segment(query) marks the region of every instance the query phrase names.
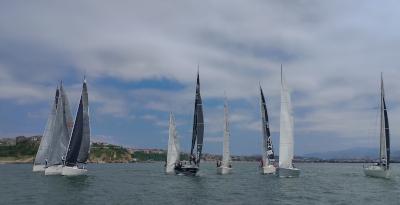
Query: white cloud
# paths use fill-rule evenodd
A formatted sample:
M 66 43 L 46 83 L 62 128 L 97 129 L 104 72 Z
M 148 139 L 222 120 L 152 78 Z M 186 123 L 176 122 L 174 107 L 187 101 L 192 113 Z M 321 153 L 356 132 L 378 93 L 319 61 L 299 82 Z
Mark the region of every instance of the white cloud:
M 259 129 L 258 84 L 260 80 L 266 94 L 274 130 L 279 127 L 279 66 L 283 63 L 288 83 L 293 91 L 293 102 L 296 116 L 296 132 L 301 135 L 305 132 L 321 132 L 363 139 L 363 128 L 374 121 L 374 111 L 370 108 L 376 105 L 375 96 L 379 95 L 378 85 L 379 73 L 384 70 L 389 104 L 397 105 L 400 101 L 396 75 L 400 76 L 397 61 L 399 28 L 396 20 L 399 16 L 397 9 L 400 5 L 397 1 L 389 1 L 382 5 L 374 1 L 366 1 L 361 4 L 357 1 L 320 1 L 312 0 L 295 2 L 291 1 L 182 1 L 165 2 L 151 1 L 125 1 L 118 3 L 111 3 L 107 1 L 54 3 L 0 2 L 0 42 L 8 45 L 0 49 L 0 98 L 25 103 L 35 101 L 50 102 L 55 83 L 66 76 L 79 79 L 84 72 L 93 80 L 90 89 L 92 103 L 98 105 L 97 113 L 119 117 L 133 117 L 139 111 L 173 112 L 179 115 L 190 115 L 193 110 L 194 82 L 197 64 L 200 63 L 201 85 L 204 102 L 222 98 L 225 89 L 230 99 L 241 101 L 245 106 L 241 110 L 233 109 L 231 114 L 232 126 L 254 131 Z M 131 89 L 100 85 L 103 79 L 111 79 L 126 83 L 166 79 L 180 84 L 184 88 L 176 90 L 145 88 Z M 222 111 L 211 104 L 205 114 L 209 132 L 216 134 L 222 129 Z M 70 87 L 72 99 L 78 98 L 80 89 L 77 85 Z M 389 114 L 396 120 L 400 110 L 396 108 Z M 159 125 L 168 123 L 159 119 Z M 188 120 L 180 120 L 188 126 Z M 399 145 L 400 141 L 392 140 Z

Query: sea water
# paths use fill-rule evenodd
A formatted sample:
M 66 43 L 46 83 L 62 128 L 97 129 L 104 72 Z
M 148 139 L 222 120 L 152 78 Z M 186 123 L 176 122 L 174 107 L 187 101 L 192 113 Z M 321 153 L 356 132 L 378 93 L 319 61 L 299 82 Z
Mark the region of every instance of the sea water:
M 198 177 L 168 175 L 164 174 L 164 163 L 101 164 L 88 164 L 88 176 L 71 177 L 55 176 L 45 176 L 40 173 L 33 173 L 31 164 L 20 164 L 0 165 L 0 204 L 140 204 L 201 204 L 205 205 L 214 204 L 307 204 L 400 204 L 400 165 L 392 164 L 391 168 L 394 176 L 390 179 L 383 179 L 364 177 L 361 164 L 299 163 L 295 165 L 301 169 L 301 176 L 297 178 L 278 178 L 274 176 L 259 175 L 258 163 L 248 162 L 235 162 L 233 166 L 233 173 L 229 175 L 217 175 L 215 163 L 202 163 Z

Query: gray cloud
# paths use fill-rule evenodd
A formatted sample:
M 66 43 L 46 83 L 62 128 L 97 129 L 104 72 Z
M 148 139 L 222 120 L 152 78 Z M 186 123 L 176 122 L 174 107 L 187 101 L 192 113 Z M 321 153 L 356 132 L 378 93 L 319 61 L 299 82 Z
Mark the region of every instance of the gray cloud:
M 389 0 L 383 5 L 373 1 L 318 1 L 314 0 L 300 1 L 179 1 L 120 1 L 111 3 L 107 1 L 74 1 L 61 3 L 49 2 L 1 2 L 0 8 L 0 99 L 15 100 L 19 102 L 40 101 L 49 101 L 55 81 L 69 76 L 80 79 L 84 72 L 93 80 L 92 90 L 93 102 L 99 105 L 98 113 L 122 117 L 135 116 L 138 109 L 146 109 L 161 112 L 175 111 L 179 114 L 188 114 L 192 112 L 192 103 L 196 65 L 200 64 L 202 90 L 205 100 L 220 99 L 224 90 L 228 91 L 230 99 L 242 101 L 246 106 L 237 113 L 232 113 L 232 121 L 243 119 L 242 130 L 256 130 L 259 122 L 257 82 L 261 81 L 269 102 L 272 120 L 279 123 L 279 66 L 283 63 L 289 85 L 292 89 L 296 116 L 296 134 L 306 137 L 308 133 L 319 132 L 351 139 L 364 139 L 368 132 L 362 128 L 374 121 L 375 113 L 373 107 L 377 104 L 379 72 L 384 71 L 389 104 L 393 108 L 390 113 L 391 119 L 396 120 L 400 113 L 397 104 L 400 100 L 396 76 L 400 75 L 397 63 L 400 31 L 397 24 L 399 2 Z M 95 83 L 109 78 L 125 82 L 167 79 L 183 85 L 184 89 L 172 91 L 149 89 L 122 90 L 111 86 L 107 88 Z M 221 109 L 210 106 L 209 123 L 213 132 L 218 133 Z M 79 86 L 71 87 L 72 99 L 79 95 Z M 275 130 L 279 130 L 279 124 L 275 123 Z M 257 110 L 246 114 L 246 110 Z M 400 142 L 394 138 L 395 145 Z

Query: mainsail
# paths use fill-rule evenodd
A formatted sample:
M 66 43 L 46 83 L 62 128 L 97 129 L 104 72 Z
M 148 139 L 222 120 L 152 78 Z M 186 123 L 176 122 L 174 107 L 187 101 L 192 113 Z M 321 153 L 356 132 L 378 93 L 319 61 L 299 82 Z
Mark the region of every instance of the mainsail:
M 380 120 L 381 118 L 380 127 L 381 127 L 380 132 L 380 164 L 389 168 L 390 158 L 390 141 L 389 126 L 387 109 L 386 105 L 384 87 L 383 78 L 381 75 L 381 104 L 380 108 L 381 112 L 381 115 Z
M 294 138 L 293 140 L 294 133 L 293 128 L 294 126 L 291 101 L 290 92 L 286 84 L 283 74 L 282 67 L 281 68 L 281 102 L 280 125 L 280 139 L 279 162 L 279 168 L 293 168 L 292 162 L 294 154 Z
M 260 100 L 262 121 L 263 141 L 263 149 L 262 156 L 263 164 L 267 165 L 271 164 L 269 163 L 274 160 L 274 154 L 271 136 L 270 132 L 268 115 L 265 98 L 261 86 L 260 87 L 260 94 L 261 102 Z
M 230 146 L 229 142 L 230 136 L 229 125 L 228 114 L 228 110 L 227 99 L 225 96 L 224 109 L 224 128 L 223 145 L 223 149 L 222 166 L 225 167 L 229 167 L 230 165 Z
M 90 145 L 90 135 L 89 114 L 88 97 L 87 84 L 85 79 L 83 85 L 82 92 L 78 109 L 76 117 L 75 122 L 71 136 L 68 147 L 68 151 L 67 151 L 65 164 L 69 166 L 73 166 L 79 163 L 85 163 L 89 157 Z
M 39 164 L 44 165 L 46 164 L 46 160 L 48 160 L 49 148 L 54 137 L 53 133 L 54 129 L 53 130 L 54 125 L 57 107 L 59 96 L 59 88 L 57 87 L 54 100 L 51 111 L 49 115 L 43 135 L 36 155 L 34 163 L 35 165 Z
M 169 132 L 168 147 L 167 158 L 166 171 L 167 173 L 171 173 L 174 171 L 175 165 L 180 160 L 180 156 L 179 143 L 176 130 L 175 119 L 172 113 L 170 113 L 169 126 Z
M 54 121 L 53 131 L 52 132 L 55 140 L 51 140 L 49 151 L 48 165 L 58 165 L 62 164 L 63 158 L 65 155 L 71 132 L 71 128 L 73 124 L 72 117 L 70 111 L 68 99 L 66 94 L 61 83 L 59 91 L 60 91 L 60 96 L 59 98 Z
M 192 144 L 191 149 L 191 153 L 190 162 L 194 162 L 195 164 L 199 164 L 201 156 L 203 143 L 204 125 L 203 112 L 202 105 L 202 101 L 200 93 L 200 89 L 199 72 L 197 75 L 196 93 L 195 104 L 193 123 Z

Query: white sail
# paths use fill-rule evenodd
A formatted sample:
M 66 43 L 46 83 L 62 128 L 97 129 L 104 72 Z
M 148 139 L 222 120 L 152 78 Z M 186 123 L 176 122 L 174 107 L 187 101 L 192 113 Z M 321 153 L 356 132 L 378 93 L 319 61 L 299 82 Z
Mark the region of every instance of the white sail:
M 229 126 L 228 115 L 228 109 L 227 100 L 225 96 L 224 109 L 224 128 L 223 145 L 223 149 L 222 166 L 225 167 L 229 167 L 230 165 L 230 142 L 229 144 L 230 136 Z
M 293 168 L 292 162 L 294 154 L 294 140 L 293 138 L 294 134 L 293 127 L 294 127 L 292 110 L 290 92 L 287 86 L 283 74 L 281 67 L 281 102 L 280 125 L 280 139 L 279 162 L 279 168 Z
M 56 115 L 55 115 L 53 131 L 54 139 L 51 144 L 49 150 L 49 154 L 48 165 L 61 165 L 66 153 L 68 144 L 70 138 L 72 125 L 73 125 L 72 115 L 70 112 L 70 110 L 67 96 L 63 88 L 62 83 L 60 86 L 60 96 L 58 101 L 58 105 L 56 111 Z
M 49 148 L 52 143 L 53 138 L 54 138 L 53 134 L 53 130 L 56 113 L 59 95 L 59 91 L 58 86 L 57 88 L 54 100 L 51 111 L 49 115 L 43 135 L 35 158 L 34 165 L 39 165 L 46 166 L 46 161 L 48 160 Z M 44 170 L 45 169 L 41 170 L 44 171 Z
M 175 119 L 172 113 L 170 113 L 169 128 L 169 133 L 168 146 L 167 157 L 166 172 L 169 173 L 174 173 L 175 164 L 180 161 L 180 155 L 179 144 L 176 130 Z

